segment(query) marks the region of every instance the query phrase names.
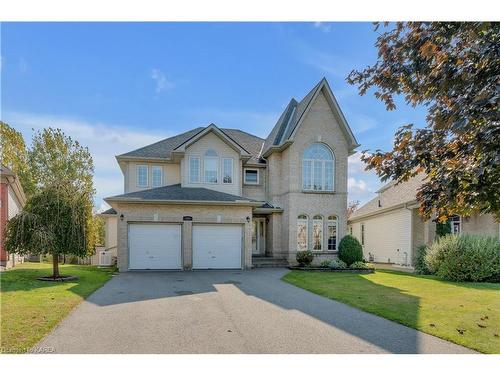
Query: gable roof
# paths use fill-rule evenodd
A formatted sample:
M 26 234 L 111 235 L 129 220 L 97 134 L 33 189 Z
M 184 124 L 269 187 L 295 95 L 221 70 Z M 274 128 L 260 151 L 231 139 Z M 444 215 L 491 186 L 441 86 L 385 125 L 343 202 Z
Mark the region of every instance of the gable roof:
M 299 102 L 292 98 L 266 140 L 263 148 L 262 155 L 266 156 L 273 152 L 273 149 L 279 149 L 285 146 L 293 140 L 293 135 L 295 130 L 301 123 L 311 106 L 314 100 L 323 89 L 327 99 L 331 106 L 334 113 L 338 118 L 342 129 L 348 140 L 350 152 L 359 146 L 359 145 L 352 132 L 330 88 L 326 78 L 324 78 Z
M 1 164 L 0 165 L 0 172 L 1 182 L 3 183 L 5 182 L 11 186 L 21 206 L 24 206 L 27 200 L 23 189 L 19 179 L 16 173 L 9 168 Z
M 176 184 L 150 189 L 142 190 L 106 198 L 104 200 L 107 202 L 130 202 L 181 203 L 207 203 L 230 204 L 260 206 L 262 202 L 247 198 L 204 188 L 193 188 L 181 187 L 181 184 Z
M 158 142 L 152 144 L 132 151 L 127 153 L 116 156 L 117 159 L 136 158 L 146 158 L 171 159 L 173 151 L 198 136 L 204 131 L 212 128 L 222 132 L 226 136 L 243 150 L 250 155 L 251 161 L 265 163 L 259 156 L 264 139 L 240 130 L 232 129 L 218 128 L 215 124 L 211 124 L 205 127 L 199 127 L 172 137 L 164 139 Z
M 423 182 L 425 176 L 423 173 L 410 178 L 408 181 L 397 184 L 394 180 L 385 185 L 377 191 L 378 195 L 354 212 L 349 219 L 350 221 L 360 219 L 367 216 L 381 213 L 404 204 L 412 204 L 416 203 L 416 195 Z

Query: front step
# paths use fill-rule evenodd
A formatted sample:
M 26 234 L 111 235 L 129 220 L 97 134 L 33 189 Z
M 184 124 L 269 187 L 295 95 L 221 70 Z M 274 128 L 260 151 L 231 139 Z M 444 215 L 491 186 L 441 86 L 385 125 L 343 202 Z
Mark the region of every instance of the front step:
M 255 268 L 281 268 L 288 267 L 289 265 L 287 260 L 285 259 L 278 259 L 270 257 L 253 257 L 252 260 L 252 267 Z

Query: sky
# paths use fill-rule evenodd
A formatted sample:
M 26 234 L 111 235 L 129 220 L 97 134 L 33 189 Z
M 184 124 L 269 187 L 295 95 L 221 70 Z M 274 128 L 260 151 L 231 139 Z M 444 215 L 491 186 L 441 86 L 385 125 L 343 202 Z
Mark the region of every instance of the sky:
M 345 79 L 351 70 L 363 68 L 376 62 L 377 54 L 375 43 L 377 35 L 371 23 L 309 23 L 1 23 L 1 119 L 22 133 L 28 145 L 35 130 L 50 126 L 59 128 L 91 150 L 95 166 L 96 208 L 105 209 L 104 197 L 123 193 L 123 176 L 114 156 L 196 127 L 214 123 L 220 127 L 240 129 L 261 137 L 267 136 L 291 98 L 302 99 L 322 77 L 326 77 L 349 124 L 361 146 L 349 160 L 348 199 L 368 202 L 382 184 L 374 173 L 364 171 L 359 151 L 391 148 L 395 129 L 410 122 L 420 127 L 424 125 L 425 113 L 422 108 L 413 108 L 398 99 L 396 111 L 387 112 L 383 103 L 373 97 L 373 91 L 360 97 L 357 88 L 348 84 Z

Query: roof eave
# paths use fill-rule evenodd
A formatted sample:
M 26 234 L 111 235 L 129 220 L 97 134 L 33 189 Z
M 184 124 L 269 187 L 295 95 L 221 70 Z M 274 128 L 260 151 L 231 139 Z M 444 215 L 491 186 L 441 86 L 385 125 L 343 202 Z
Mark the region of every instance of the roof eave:
M 388 207 L 382 208 L 379 210 L 374 211 L 359 215 L 348 219 L 348 223 L 352 223 L 382 214 L 398 209 L 404 208 L 413 209 L 418 207 L 417 201 L 416 200 L 412 200 L 404 203 L 402 203 Z
M 155 199 L 128 198 L 115 198 L 111 197 L 109 198 L 105 198 L 104 201 L 111 205 L 111 203 L 153 204 L 164 204 L 187 205 L 213 205 L 220 206 L 224 205 L 229 206 L 253 206 L 257 207 L 262 205 L 264 202 L 252 201 L 217 201 L 195 200 L 177 200 Z
M 281 152 L 290 146 L 293 142 L 293 140 L 288 140 L 279 145 L 275 145 L 268 148 L 262 156 L 263 157 L 267 157 L 274 152 Z

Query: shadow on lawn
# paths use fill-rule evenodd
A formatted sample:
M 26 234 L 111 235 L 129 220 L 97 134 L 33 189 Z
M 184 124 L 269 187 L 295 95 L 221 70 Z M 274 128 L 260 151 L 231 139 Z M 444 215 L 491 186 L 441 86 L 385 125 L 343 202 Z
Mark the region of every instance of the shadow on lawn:
M 69 275 L 78 277 L 77 280 L 63 282 L 43 281 L 37 280 L 38 277 L 49 276 L 52 274 L 52 266 L 40 268 L 16 268 L 0 273 L 0 289 L 2 293 L 21 291 L 34 291 L 51 287 L 67 285 L 72 285 L 67 290 L 83 297 L 89 296 L 89 289 L 95 289 L 95 284 L 102 282 L 107 278 L 114 273 L 115 269 L 97 269 L 97 267 L 91 266 L 73 265 L 68 264 L 64 265 L 60 265 L 60 273 L 65 276 Z

